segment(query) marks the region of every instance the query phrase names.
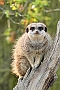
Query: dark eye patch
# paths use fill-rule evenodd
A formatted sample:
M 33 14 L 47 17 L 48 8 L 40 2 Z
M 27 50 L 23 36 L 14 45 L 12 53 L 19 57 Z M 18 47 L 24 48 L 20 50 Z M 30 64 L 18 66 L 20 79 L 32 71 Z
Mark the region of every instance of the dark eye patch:
M 30 31 L 31 29 L 32 31 L 35 30 L 35 27 L 30 27 Z
M 39 29 L 40 31 L 43 30 L 43 27 L 38 27 L 38 31 Z

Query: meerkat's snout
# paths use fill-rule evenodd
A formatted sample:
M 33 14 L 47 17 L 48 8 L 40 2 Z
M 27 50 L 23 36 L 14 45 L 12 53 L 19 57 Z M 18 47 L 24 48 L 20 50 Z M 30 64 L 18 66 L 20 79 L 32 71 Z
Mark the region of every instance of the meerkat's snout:
M 39 34 L 38 30 L 37 32 L 36 30 L 35 34 Z

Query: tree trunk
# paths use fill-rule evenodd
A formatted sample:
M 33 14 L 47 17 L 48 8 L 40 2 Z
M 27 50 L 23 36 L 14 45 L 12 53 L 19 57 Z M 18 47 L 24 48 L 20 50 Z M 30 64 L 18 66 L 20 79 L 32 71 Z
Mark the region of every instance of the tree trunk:
M 23 79 L 19 79 L 17 84 L 13 90 L 47 90 L 54 82 L 56 78 L 56 72 L 60 63 L 60 21 L 58 21 L 57 27 L 57 31 L 55 39 L 52 47 L 51 48 L 51 49 L 48 53 L 44 59 L 44 60 L 39 67 L 31 70 L 32 69 L 29 69 Z

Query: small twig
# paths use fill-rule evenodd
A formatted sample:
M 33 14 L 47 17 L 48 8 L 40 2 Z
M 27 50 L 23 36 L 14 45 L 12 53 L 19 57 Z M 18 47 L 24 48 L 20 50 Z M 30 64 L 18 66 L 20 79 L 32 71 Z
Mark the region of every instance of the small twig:
M 4 12 L 0 17 L 0 19 L 2 19 L 4 15 Z
M 17 25 L 21 24 L 19 22 L 15 22 L 12 18 L 9 18 L 14 24 L 19 24 Z
M 56 12 L 60 11 L 60 9 L 53 9 L 51 10 L 45 10 L 46 13 L 52 12 Z

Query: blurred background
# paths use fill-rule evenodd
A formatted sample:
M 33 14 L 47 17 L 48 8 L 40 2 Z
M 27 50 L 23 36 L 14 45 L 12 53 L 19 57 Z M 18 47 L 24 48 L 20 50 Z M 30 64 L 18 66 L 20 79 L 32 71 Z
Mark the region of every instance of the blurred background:
M 14 43 L 18 37 L 20 37 L 25 31 L 26 26 L 30 23 L 35 22 L 42 22 L 46 24 L 48 28 L 48 31 L 53 39 L 54 39 L 57 28 L 57 23 L 60 18 L 60 0 L 0 0 L 0 90 L 13 90 L 13 88 L 17 83 L 18 77 L 12 74 L 11 69 L 11 64 L 12 60 L 11 55 L 12 57 L 12 51 Z M 50 90 L 60 90 L 60 67 L 57 72 L 58 78 Z

